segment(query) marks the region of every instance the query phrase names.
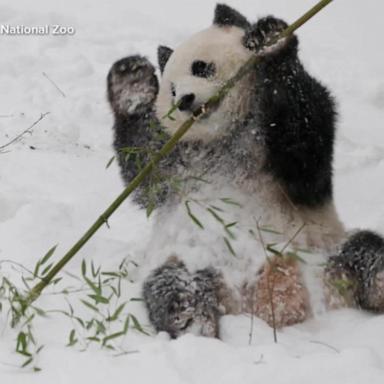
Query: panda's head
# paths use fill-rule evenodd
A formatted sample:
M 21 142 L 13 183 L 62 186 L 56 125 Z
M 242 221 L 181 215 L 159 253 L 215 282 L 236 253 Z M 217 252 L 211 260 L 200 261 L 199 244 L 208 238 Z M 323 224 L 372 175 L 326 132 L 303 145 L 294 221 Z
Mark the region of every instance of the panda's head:
M 157 116 L 169 133 L 173 134 L 198 106 L 205 102 L 249 59 L 252 54 L 243 44 L 242 40 L 249 23 L 246 18 L 228 6 L 219 4 L 216 8 L 213 26 L 194 35 L 174 50 L 163 46 L 158 48 L 158 59 L 162 77 L 156 104 Z M 201 140 L 206 142 L 228 134 L 235 123 L 239 119 L 246 113 L 249 96 L 247 84 L 249 78 L 241 81 L 233 88 L 218 108 L 196 122 L 183 139 L 188 140 Z M 165 117 L 175 104 L 179 107 L 172 113 L 171 118 Z

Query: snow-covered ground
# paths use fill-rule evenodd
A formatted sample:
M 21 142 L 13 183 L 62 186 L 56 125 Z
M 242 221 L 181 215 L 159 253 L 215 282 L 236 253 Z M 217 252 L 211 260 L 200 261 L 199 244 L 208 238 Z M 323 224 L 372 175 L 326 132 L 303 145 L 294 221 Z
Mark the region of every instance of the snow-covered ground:
M 22 141 L 6 148 L 7 152 L 0 155 L 0 260 L 10 259 L 31 268 L 50 247 L 58 243 L 56 257 L 61 256 L 123 188 L 116 166 L 105 167 L 112 155 L 111 132 L 112 117 L 105 100 L 105 78 L 111 64 L 122 56 L 140 52 L 154 61 L 158 43 L 173 46 L 194 32 L 210 25 L 215 0 L 141 0 L 136 2 L 124 0 L 34 0 L 2 0 L 0 6 L 0 24 L 35 26 L 53 24 L 74 27 L 77 32 L 71 36 L 0 36 L 0 147 L 27 128 L 44 113 L 50 112 Z M 227 316 L 222 319 L 222 341 L 188 335 L 171 342 L 165 335 L 145 336 L 131 329 L 124 341 L 124 349 L 136 352 L 117 357 L 93 347 L 84 352 L 65 346 L 70 326 L 65 318 L 58 316 L 37 320 L 36 333 L 44 347 L 39 360 L 40 373 L 26 372 L 14 367 L 20 360 L 14 352 L 14 334 L 4 327 L 4 316 L 0 320 L 0 383 L 106 383 L 213 383 L 384 383 L 383 317 L 351 310 L 341 310 L 321 315 L 303 324 L 286 328 L 278 333 L 278 344 L 274 344 L 271 329 L 260 320 L 254 319 L 252 341 L 249 346 L 251 319 L 246 316 Z M 337 0 L 298 32 L 301 40 L 301 56 L 308 69 L 332 88 L 338 102 L 340 112 L 335 162 L 335 199 L 340 215 L 348 227 L 367 227 L 384 233 L 384 131 L 384 53 L 381 39 L 383 3 L 379 0 L 365 2 Z M 111 229 L 103 228 L 65 269 L 79 275 L 81 259 L 93 260 L 105 268 L 116 268 L 123 258 L 133 254 L 145 242 L 151 228 L 143 212 L 127 201 L 110 221 Z M 310 7 L 315 1 L 299 0 L 294 1 L 228 0 L 228 4 L 237 8 L 252 19 L 271 13 L 292 21 Z M 61 296 L 43 295 L 38 305 L 48 309 L 63 308 L 66 303 Z M 141 304 L 131 304 L 127 308 L 146 325 L 147 321 Z M 12 278 L 16 272 L 2 264 L 2 271 Z M 128 298 L 137 296 L 137 287 L 125 293 Z M 48 80 L 47 76 L 56 83 L 65 96 Z M 68 275 L 63 275 L 69 286 L 73 282 Z

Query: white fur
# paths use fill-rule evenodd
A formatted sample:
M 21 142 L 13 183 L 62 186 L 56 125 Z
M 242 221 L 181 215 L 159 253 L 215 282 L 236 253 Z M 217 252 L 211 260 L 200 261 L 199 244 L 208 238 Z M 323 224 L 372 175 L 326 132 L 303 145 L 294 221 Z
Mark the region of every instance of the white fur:
M 226 282 L 233 294 L 239 292 L 244 283 L 255 281 L 258 271 L 266 261 L 265 251 L 258 232 L 258 225 L 261 229 L 261 235 L 265 246 L 272 243 L 276 249 L 282 249 L 289 240 L 292 239 L 305 221 L 306 225 L 287 250 L 297 248 L 308 249 L 315 252 L 314 254 L 303 254 L 312 270 L 314 256 L 319 249 L 323 255 L 341 242 L 344 232 L 343 227 L 332 204 L 317 211 L 313 210 L 311 215 L 305 210 L 294 207 L 290 204 L 270 176 L 261 174 L 259 179 L 246 183 L 240 176 L 233 179 L 232 184 L 226 179 L 213 176 L 212 184 L 204 184 L 198 192 L 187 191 L 187 195 L 175 203 L 162 207 L 155 216 L 154 232 L 146 250 L 146 258 L 142 263 L 145 267 L 143 271 L 144 276 L 167 260 L 170 255 L 175 254 L 193 271 L 211 266 L 222 272 Z M 232 229 L 236 237 L 234 241 L 230 239 L 221 225 L 206 209 L 212 205 L 221 208 L 224 212 L 217 212 L 227 223 L 238 222 Z M 189 216 L 185 204 L 186 200 L 190 202 L 190 207 L 193 214 L 203 225 L 204 229 L 199 228 Z M 241 207 L 226 204 L 220 199 L 229 197 L 242 205 Z M 236 255 L 232 254 L 225 243 L 224 236 L 229 239 Z M 267 232 L 262 229 L 268 228 L 281 233 L 277 234 Z
M 244 34 L 242 29 L 235 27 L 221 27 L 213 26 L 194 35 L 175 49 L 165 67 L 156 104 L 157 115 L 170 134 L 174 134 L 178 127 L 189 117 L 190 113 L 177 110 L 172 114 L 175 121 L 167 118 L 162 119 L 172 107 L 172 102 L 176 103 L 181 96 L 191 93 L 196 94 L 196 106 L 206 102 L 223 84 L 227 80 L 236 73 L 241 66 L 249 59 L 252 53 L 242 45 L 241 40 Z M 207 141 L 222 136 L 230 126 L 234 118 L 239 118 L 243 108 L 243 104 L 247 99 L 246 87 L 238 86 L 230 92 L 221 105 L 212 115 L 195 123 L 182 140 L 200 140 Z M 214 62 L 216 67 L 216 74 L 212 78 L 206 79 L 193 76 L 191 72 L 191 66 L 194 60 L 201 60 L 207 62 Z M 171 89 L 171 84 L 174 84 L 176 92 L 176 100 L 172 100 Z M 245 85 L 247 81 L 240 82 Z

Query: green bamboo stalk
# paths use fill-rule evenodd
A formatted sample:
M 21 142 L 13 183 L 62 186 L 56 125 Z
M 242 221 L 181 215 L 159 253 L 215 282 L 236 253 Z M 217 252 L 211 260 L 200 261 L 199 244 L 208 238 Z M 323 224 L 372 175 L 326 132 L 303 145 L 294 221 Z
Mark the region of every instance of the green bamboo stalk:
M 220 103 L 237 82 L 242 78 L 258 63 L 264 58 L 260 55 L 254 55 L 240 68 L 238 72 L 223 85 L 207 102 L 202 105 L 180 126 L 176 132 L 155 156 L 129 184 L 123 191 L 84 234 L 56 264 L 52 268 L 46 276 L 37 284 L 31 289 L 25 299 L 24 308 L 25 308 L 36 300 L 53 279 L 62 269 L 79 251 L 97 231 L 102 225 L 106 223 L 110 217 L 119 207 L 143 181 L 151 172 L 156 164 L 171 152 L 182 137 L 193 125 L 199 119 L 208 112 L 215 106 Z M 322 0 L 296 21 L 287 28 L 278 36 L 266 45 L 266 47 L 270 46 L 276 43 L 280 40 L 289 36 L 326 6 L 334 0 Z

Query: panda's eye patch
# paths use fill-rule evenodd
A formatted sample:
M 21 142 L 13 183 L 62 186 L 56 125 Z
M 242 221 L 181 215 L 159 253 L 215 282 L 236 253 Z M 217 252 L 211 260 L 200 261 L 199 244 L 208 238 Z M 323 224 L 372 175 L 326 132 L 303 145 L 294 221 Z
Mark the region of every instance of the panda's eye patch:
M 214 63 L 209 63 L 199 60 L 197 60 L 192 63 L 191 72 L 192 70 L 192 75 L 197 77 L 206 78 L 212 77 L 215 73 L 216 71 L 216 67 Z

